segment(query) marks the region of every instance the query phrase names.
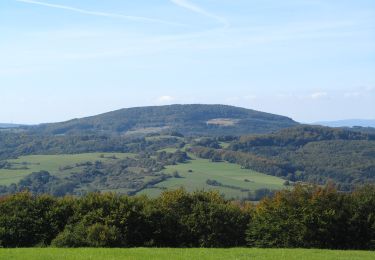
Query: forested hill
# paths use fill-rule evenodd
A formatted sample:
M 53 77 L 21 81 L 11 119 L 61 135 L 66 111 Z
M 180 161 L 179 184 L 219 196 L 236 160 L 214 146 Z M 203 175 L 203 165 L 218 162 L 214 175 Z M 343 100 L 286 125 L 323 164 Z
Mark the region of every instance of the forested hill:
M 140 107 L 123 109 L 95 116 L 58 123 L 49 124 L 45 124 L 29 128 L 33 131 L 43 133 L 58 135 L 64 134 L 89 133 L 128 134 L 137 134 L 157 132 L 167 132 L 176 131 L 186 135 L 200 135 L 204 136 L 221 135 L 239 135 L 255 133 L 267 133 L 297 125 L 298 123 L 287 117 L 266 113 L 248 109 L 224 105 L 208 105 L 197 104 L 193 105 L 178 105 L 160 106 Z
M 282 130 L 275 133 L 243 136 L 239 139 L 232 142 L 226 150 L 212 150 L 195 148 L 195 153 L 199 156 L 220 160 L 222 159 L 234 162 L 240 163 L 243 167 L 250 168 L 273 175 L 282 176 L 292 181 L 297 181 L 312 182 L 320 184 L 324 184 L 331 179 L 336 183 L 341 185 L 341 189 L 346 190 L 351 189 L 353 186 L 368 183 L 374 183 L 375 179 L 375 134 L 356 132 L 346 129 L 302 125 L 291 128 Z
M 350 129 L 340 128 L 334 128 L 318 126 L 300 125 L 292 128 L 284 129 L 278 132 L 270 134 L 241 136 L 240 141 L 233 146 L 237 150 L 244 150 L 246 151 L 257 146 L 270 146 L 295 148 L 297 149 L 311 142 L 330 141 L 345 140 L 343 141 L 366 140 L 370 140 L 375 141 L 375 134 L 359 132 L 354 131 Z

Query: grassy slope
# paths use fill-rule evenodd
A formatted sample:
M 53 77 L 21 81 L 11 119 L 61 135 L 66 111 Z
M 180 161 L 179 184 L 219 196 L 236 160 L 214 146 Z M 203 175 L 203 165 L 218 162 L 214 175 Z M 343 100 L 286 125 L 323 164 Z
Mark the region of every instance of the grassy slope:
M 158 195 L 165 189 L 173 189 L 183 187 L 189 191 L 218 189 L 222 193 L 228 198 L 239 198 L 248 196 L 248 192 L 226 187 L 222 187 L 210 186 L 206 184 L 207 179 L 213 179 L 225 185 L 229 185 L 253 191 L 260 188 L 276 189 L 280 189 L 284 188 L 282 179 L 245 169 L 241 169 L 239 165 L 222 162 L 218 162 L 214 163 L 207 160 L 196 158 L 192 155 L 189 155 L 194 159 L 188 163 L 170 166 L 164 171 L 171 174 L 177 170 L 182 178 L 171 178 L 163 182 L 156 185 L 156 188 L 151 188 L 141 191 L 140 194 L 145 194 L 154 197 Z M 23 162 L 27 162 L 28 169 L 24 170 L 14 170 L 0 169 L 0 185 L 8 185 L 12 183 L 16 183 L 28 174 L 42 170 L 49 171 L 52 175 L 67 176 L 73 172 L 81 171 L 83 167 L 75 167 L 71 169 L 60 171 L 58 167 L 71 166 L 75 166 L 76 163 L 88 162 L 113 160 L 114 159 L 102 158 L 98 157 L 102 154 L 106 157 L 114 155 L 118 158 L 124 158 L 128 156 L 134 156 L 134 154 L 109 153 L 85 153 L 87 154 L 55 155 L 38 155 L 24 156 L 14 160 L 7 160 L 11 163 L 17 163 L 11 167 L 21 167 Z M 125 193 L 127 190 L 111 190 L 109 191 Z M 172 153 L 176 148 L 165 149 Z M 194 171 L 191 173 L 187 172 L 190 170 Z M 250 182 L 245 182 L 246 178 Z
M 76 163 L 82 163 L 90 161 L 92 162 L 99 161 L 103 161 L 112 160 L 114 159 L 102 158 L 98 157 L 102 154 L 106 157 L 114 155 L 119 159 L 124 158 L 128 156 L 132 156 L 132 154 L 120 153 L 86 153 L 82 154 L 46 155 L 39 155 L 23 156 L 17 159 L 12 160 L 8 160 L 8 162 L 13 163 L 19 163 L 28 162 L 27 167 L 30 169 L 22 170 L 16 170 L 0 169 L 0 185 L 8 185 L 12 183 L 16 183 L 28 174 L 42 170 L 48 171 L 52 174 L 57 174 L 60 176 L 69 174 L 78 170 L 77 167 L 69 170 L 63 171 L 59 171 L 59 167 L 62 167 L 70 165 L 75 166 Z M 20 167 L 23 165 L 13 165 L 13 166 Z
M 0 259 L 15 259 L 44 260 L 51 259 L 55 260 L 66 259 L 72 260 L 77 259 L 89 259 L 93 260 L 112 259 L 272 259 L 304 260 L 321 259 L 328 260 L 332 259 L 351 260 L 369 260 L 375 258 L 375 252 L 363 251 L 342 251 L 320 250 L 296 249 L 247 249 L 243 248 L 225 249 L 158 249 L 154 248 L 118 249 L 62 249 L 46 248 L 44 249 L 32 248 L 30 249 L 0 249 Z
M 285 188 L 283 185 L 284 180 L 276 177 L 267 175 L 246 169 L 242 169 L 239 165 L 222 162 L 216 162 L 214 163 L 204 159 L 193 158 L 193 160 L 188 163 L 171 166 L 168 166 L 165 172 L 170 173 L 177 171 L 182 178 L 171 178 L 155 186 L 161 189 L 150 188 L 142 191 L 139 194 L 146 194 L 150 196 L 156 196 L 161 193 L 163 188 L 172 189 L 183 187 L 189 191 L 193 191 L 201 189 L 209 190 L 216 189 L 223 193 L 229 198 L 243 197 L 247 195 L 248 192 L 243 192 L 239 190 L 225 187 L 218 187 L 210 186 L 206 184 L 207 179 L 213 179 L 225 185 L 229 185 L 251 190 L 253 191 L 260 188 L 277 189 Z M 245 182 L 245 179 L 249 180 L 251 182 Z M 194 171 L 191 173 L 187 172 L 190 170 Z

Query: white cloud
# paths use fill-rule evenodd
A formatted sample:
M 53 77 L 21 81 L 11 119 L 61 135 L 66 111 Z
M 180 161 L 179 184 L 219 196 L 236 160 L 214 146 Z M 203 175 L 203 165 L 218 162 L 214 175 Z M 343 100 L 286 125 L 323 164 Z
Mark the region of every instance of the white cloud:
M 225 27 L 229 27 L 229 22 L 224 18 L 216 15 L 205 10 L 199 6 L 196 5 L 187 0 L 170 0 L 171 2 L 180 7 L 186 9 L 195 13 L 200 14 L 216 21 L 221 24 Z
M 171 96 L 165 95 L 163 96 L 159 96 L 161 97 L 157 98 L 156 102 L 159 104 L 167 104 L 172 102 L 176 100 L 176 98 Z
M 324 98 L 328 96 L 328 93 L 324 92 L 314 92 L 316 93 L 312 93 L 310 96 L 310 98 L 315 99 L 319 99 Z
M 73 12 L 89 15 L 105 17 L 121 19 L 124 19 L 132 21 L 140 22 L 159 23 L 171 25 L 175 25 L 182 26 L 182 24 L 171 22 L 153 18 L 138 16 L 125 15 L 113 13 L 94 11 L 78 8 L 70 6 L 55 4 L 53 4 L 45 2 L 32 0 L 17 0 L 15 1 L 27 4 L 37 5 L 46 7 L 67 10 Z

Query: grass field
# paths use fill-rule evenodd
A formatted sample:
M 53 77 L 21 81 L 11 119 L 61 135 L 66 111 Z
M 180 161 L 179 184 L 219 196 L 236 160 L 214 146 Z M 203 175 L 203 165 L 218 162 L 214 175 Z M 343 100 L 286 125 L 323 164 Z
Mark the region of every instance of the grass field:
M 73 154 L 51 155 L 36 155 L 24 156 L 17 158 L 19 159 L 7 160 L 11 164 L 13 169 L 0 169 L 0 185 L 8 185 L 12 183 L 16 183 L 24 177 L 30 173 L 39 171 L 44 170 L 49 172 L 54 175 L 62 176 L 71 174 L 73 172 L 77 171 L 79 167 L 74 167 L 78 163 L 101 161 L 104 162 L 110 160 L 114 160 L 109 158 L 113 155 L 120 159 L 127 157 L 134 156 L 134 154 L 120 153 L 85 153 L 83 154 Z M 61 167 L 65 167 L 68 166 L 73 166 L 73 168 L 62 171 L 58 169 Z M 27 167 L 27 169 L 17 169 L 17 168 Z M 104 155 L 104 158 L 101 158 L 101 155 Z
M 343 260 L 366 260 L 375 259 L 375 252 L 363 251 L 342 251 L 320 250 L 294 249 L 247 249 L 243 248 L 227 249 L 158 249 L 154 248 L 118 249 L 64 249 L 46 248 L 44 249 L 33 248 L 29 249 L 0 249 L 0 259 L 15 260 L 21 259 L 36 260 L 67 260 L 84 259 L 97 260 L 132 259 L 225 259 L 250 259 L 293 260 L 334 260 L 338 259 Z
M 139 193 L 151 196 L 157 196 L 165 189 L 175 189 L 183 186 L 187 191 L 208 190 L 217 189 L 228 198 L 246 197 L 249 192 L 227 187 L 210 186 L 206 183 L 207 179 L 215 180 L 223 184 L 253 191 L 262 188 L 274 189 L 276 190 L 284 188 L 283 184 L 284 180 L 276 177 L 264 174 L 248 169 L 242 169 L 239 165 L 223 162 L 216 162 L 214 163 L 205 159 L 193 158 L 193 160 L 187 163 L 176 165 L 168 166 L 165 172 L 168 173 L 178 172 L 181 178 L 171 178 L 158 184 L 153 188 L 145 189 Z
M 242 169 L 239 165 L 222 162 L 212 162 L 208 160 L 197 158 L 194 155 L 188 154 L 193 159 L 187 163 L 177 165 L 167 166 L 163 172 L 169 174 L 173 174 L 176 170 L 179 174 L 180 178 L 170 178 L 158 184 L 153 187 L 142 190 L 139 194 L 145 194 L 152 197 L 156 197 L 163 191 L 167 189 L 175 189 L 183 186 L 187 191 L 206 190 L 217 190 L 228 198 L 242 198 L 248 196 L 249 191 L 254 191 L 261 188 L 267 188 L 272 190 L 276 190 L 284 188 L 282 179 L 253 171 L 248 169 Z M 120 153 L 86 153 L 84 154 L 41 155 L 23 156 L 17 159 L 8 160 L 13 169 L 0 169 L 0 185 L 8 185 L 12 183 L 16 183 L 24 177 L 33 172 L 44 170 L 60 177 L 64 177 L 68 176 L 74 172 L 79 172 L 83 170 L 84 166 L 76 166 L 80 163 L 100 161 L 105 162 L 113 160 L 109 157 L 115 156 L 120 159 L 122 158 L 135 156 L 134 154 Z M 209 179 L 214 180 L 225 186 L 212 186 L 205 183 Z M 126 194 L 127 190 L 107 190 Z M 174 152 L 176 148 L 166 148 L 166 152 Z

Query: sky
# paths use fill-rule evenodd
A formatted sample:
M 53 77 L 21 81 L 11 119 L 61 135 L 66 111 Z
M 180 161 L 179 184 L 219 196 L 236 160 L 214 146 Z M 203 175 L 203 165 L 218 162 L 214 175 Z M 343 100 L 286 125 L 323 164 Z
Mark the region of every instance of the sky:
M 310 122 L 356 118 L 370 119 L 375 117 L 375 0 L 151 0 L 0 0 L 0 122 L 33 124 L 45 122 L 54 122 L 93 115 L 126 107 L 188 103 L 227 104 L 288 116 L 300 122 Z

